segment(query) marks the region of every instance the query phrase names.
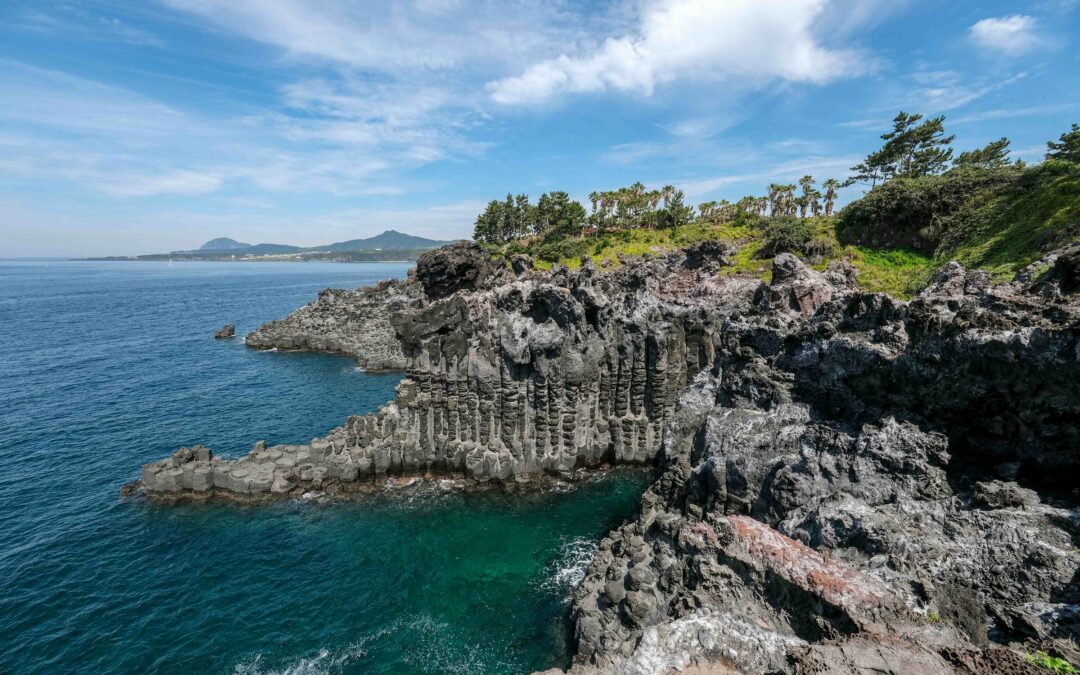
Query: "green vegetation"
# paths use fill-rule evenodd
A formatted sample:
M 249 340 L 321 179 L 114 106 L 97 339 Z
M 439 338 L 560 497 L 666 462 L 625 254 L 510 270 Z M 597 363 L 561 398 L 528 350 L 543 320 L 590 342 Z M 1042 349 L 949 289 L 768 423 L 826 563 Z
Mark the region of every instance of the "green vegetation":
M 559 239 L 573 236 L 580 233 L 586 218 L 585 210 L 579 202 L 571 200 L 566 192 L 554 191 L 542 195 L 535 206 L 530 203 L 528 195 L 522 194 L 515 196 L 508 193 L 504 201 L 492 200 L 476 220 L 474 231 L 474 239 L 479 242 L 497 244 L 537 235 L 548 239 Z
M 766 219 L 760 228 L 762 233 L 763 243 L 761 250 L 765 255 L 774 256 L 784 252 L 797 253 L 804 253 L 814 236 L 814 226 L 806 220 L 789 216 L 778 216 Z
M 1080 125 L 1073 123 L 1069 131 L 1062 134 L 1057 142 L 1051 141 L 1047 143 L 1048 149 L 1046 156 L 1047 160 L 1056 159 L 1076 163 L 1080 162 Z
M 491 203 L 476 221 L 476 240 L 505 254 L 527 253 L 543 268 L 558 263 L 575 269 L 586 255 L 601 267 L 617 267 L 625 257 L 658 254 L 706 240 L 724 240 L 736 249 L 726 274 L 749 274 L 767 279 L 774 255 L 791 251 L 819 270 L 838 259 L 855 266 L 861 287 L 908 298 L 926 285 L 934 270 L 952 258 L 989 272 L 996 281 L 1006 280 L 1048 251 L 1080 239 L 1080 129 L 1076 125 L 1057 142 L 1049 142 L 1046 162 L 1031 167 L 1009 159 L 1009 140 L 1004 137 L 978 149 L 961 152 L 951 166 L 953 137 L 944 135 L 944 116 L 928 120 L 901 112 L 894 120 L 894 130 L 882 136 L 883 146 L 869 155 L 845 184 L 868 180 L 872 189 L 834 215 L 840 181 L 828 178 L 817 187 L 813 176 L 804 176 L 795 183 L 773 183 L 765 195 L 700 203 L 696 209 L 685 204 L 683 193 L 670 185 L 652 191 L 642 184 L 590 194 L 591 214 L 561 191 L 543 195 L 535 207 L 524 194 Z
M 1025 659 L 1028 663 L 1042 667 L 1052 672 L 1067 675 L 1076 675 L 1080 672 L 1077 668 L 1064 659 L 1053 657 L 1046 653 L 1038 650 L 1035 654 L 1026 654 Z
M 940 173 L 952 158 L 953 151 L 949 146 L 956 137 L 944 135 L 944 115 L 921 122 L 922 114 L 911 114 L 901 111 L 893 120 L 894 129 L 880 137 L 886 142 L 880 149 L 870 153 L 864 161 L 851 169 L 855 175 L 848 179 L 847 184 L 870 183 L 871 187 L 897 177 L 915 177 Z
M 877 248 L 900 247 L 917 250 L 939 261 L 956 259 L 969 266 L 987 269 L 997 281 L 1007 279 L 1049 250 L 1080 238 L 1080 164 L 1048 159 L 1044 164 L 1023 168 L 1015 166 L 993 169 L 956 168 L 941 175 L 894 179 L 842 210 L 837 225 L 838 238 L 842 243 Z

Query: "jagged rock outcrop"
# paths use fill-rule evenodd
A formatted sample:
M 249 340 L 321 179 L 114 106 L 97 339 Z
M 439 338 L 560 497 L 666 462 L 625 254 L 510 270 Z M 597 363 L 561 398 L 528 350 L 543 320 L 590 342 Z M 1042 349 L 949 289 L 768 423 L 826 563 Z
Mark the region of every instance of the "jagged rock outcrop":
M 658 463 L 658 478 L 642 498 L 640 515 L 605 537 L 574 600 L 576 672 L 1008 672 L 1023 672 L 1022 656 L 1003 646 L 1027 641 L 1076 657 L 1080 591 L 1076 484 L 1080 442 L 1080 247 L 1055 253 L 1001 286 L 955 263 L 942 268 L 925 291 L 909 302 L 857 290 L 853 268 L 835 263 L 819 274 L 789 254 L 776 257 L 770 284 L 722 273 L 731 251 L 711 245 L 598 272 L 587 259 L 579 270 L 536 271 L 526 259 L 495 260 L 477 246 L 461 244 L 428 254 L 411 281 L 393 282 L 339 301 L 338 292 L 256 332 L 318 349 L 322 336 L 351 340 L 380 311 L 407 368 L 394 400 L 372 415 L 358 416 L 309 445 L 264 447 L 227 462 L 198 447 L 143 468 L 142 485 L 153 494 L 269 495 L 352 488 L 396 475 L 442 474 L 505 482 L 603 464 Z
M 1076 424 L 1080 417 L 1080 308 L 1074 299 L 1021 284 L 991 287 L 986 276 L 949 264 L 920 297 L 908 303 L 838 287 L 840 269 L 819 276 L 790 257 L 779 257 L 771 285 L 758 294 L 758 310 L 727 322 L 719 358 L 684 393 L 664 437 L 663 474 L 642 499 L 642 515 L 605 538 L 574 601 L 581 671 L 668 672 L 693 664 L 732 668 L 737 672 L 1023 672 L 1026 665 L 1008 650 L 986 649 L 990 641 L 1043 640 L 1065 653 L 1075 649 L 1079 635 L 1070 619 L 1080 602 L 1080 553 L 1073 542 L 1080 519 L 1074 499 L 1043 505 L 1035 491 L 995 478 L 1004 476 L 1051 489 L 1077 475 Z M 649 671 L 657 635 L 688 622 L 696 629 L 678 644 L 677 662 Z M 1059 284 L 1056 265 L 1040 284 Z
M 422 288 L 412 280 L 401 281 L 394 279 L 354 290 L 328 289 L 320 292 L 317 299 L 286 317 L 261 326 L 245 338 L 245 345 L 258 349 L 301 350 L 344 353 L 353 356 L 361 367 L 371 371 L 402 370 L 408 363 L 388 318 L 391 313 L 420 306 L 426 300 Z
M 227 339 L 235 336 L 235 326 L 232 324 L 227 324 L 220 329 L 214 332 L 214 339 Z
M 507 280 L 508 276 L 504 261 L 485 252 L 483 248 L 474 242 L 460 241 L 443 247 L 420 257 L 417 261 L 415 276 L 430 299 L 437 300 L 447 297 L 459 291 L 475 291 L 494 287 Z
M 216 469 L 234 476 L 221 480 L 241 494 L 267 491 L 263 473 L 296 486 L 309 484 L 300 475 L 304 467 L 326 467 L 322 477 L 336 488 L 392 475 L 437 473 L 506 481 L 544 474 L 568 475 L 578 468 L 608 464 L 649 464 L 655 460 L 664 424 L 672 415 L 679 391 L 716 358 L 716 339 L 726 318 L 749 307 L 760 282 L 734 277 L 722 278 L 680 266 L 677 259 L 646 261 L 614 274 L 600 274 L 589 264 L 574 272 L 564 269 L 551 274 L 526 274 L 486 289 L 458 291 L 443 299 L 400 303 L 387 316 L 409 365 L 394 400 L 374 414 L 349 418 L 346 424 L 298 451 L 272 447 Z M 318 301 L 293 314 L 284 324 L 316 332 L 318 325 L 350 330 L 340 319 L 332 320 L 337 294 L 323 293 Z M 476 247 L 452 246 L 420 260 L 447 255 L 449 263 L 425 263 L 424 269 L 449 269 L 469 254 L 490 257 Z M 416 286 L 389 282 L 360 297 L 367 299 Z M 143 474 L 143 483 L 153 492 L 173 482 L 159 482 L 152 464 Z M 441 276 L 417 272 L 417 283 L 442 289 Z M 491 260 L 467 265 L 468 269 L 487 269 L 483 279 L 500 267 Z M 282 331 L 275 322 L 253 335 Z M 352 315 L 357 300 L 351 299 L 347 311 Z

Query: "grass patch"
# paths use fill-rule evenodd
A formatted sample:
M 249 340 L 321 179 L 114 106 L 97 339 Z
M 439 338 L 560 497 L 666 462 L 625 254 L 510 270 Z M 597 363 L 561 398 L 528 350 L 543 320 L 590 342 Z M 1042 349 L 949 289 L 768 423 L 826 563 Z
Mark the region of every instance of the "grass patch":
M 925 287 L 932 273 L 942 263 L 921 253 L 906 249 L 875 249 L 863 246 L 848 246 L 843 249 L 843 256 L 856 268 L 860 287 L 873 292 L 884 292 L 900 298 L 909 298 Z
M 940 254 L 959 260 L 966 265 L 987 270 L 996 281 L 1007 280 L 1023 267 L 1037 260 L 1045 252 L 1058 246 L 1080 240 L 1080 165 L 1063 162 L 1048 162 L 1026 171 L 1015 188 L 989 198 L 947 234 L 942 243 Z
M 624 256 L 657 255 L 709 239 L 730 242 L 736 250 L 723 274 L 743 274 L 769 281 L 774 250 L 793 249 L 813 267 L 823 271 L 832 260 L 847 260 L 857 269 L 860 288 L 908 299 L 925 287 L 935 270 L 953 258 L 970 267 L 988 270 L 996 282 L 1004 281 L 1051 249 L 1080 240 L 1080 165 L 1052 160 L 1026 169 L 1011 168 L 982 176 L 971 170 L 911 181 L 895 181 L 850 205 L 837 217 L 818 217 L 792 222 L 744 215 L 726 224 L 698 221 L 679 228 L 624 230 L 550 241 L 524 240 L 493 248 L 504 253 L 529 253 L 539 269 L 548 269 L 556 262 L 575 270 L 585 254 L 602 268 L 617 268 Z M 913 241 L 933 230 L 934 240 L 922 239 L 917 250 L 913 246 L 879 245 L 862 239 L 886 240 L 889 226 Z
M 1080 671 L 1067 661 L 1060 658 L 1053 657 L 1042 651 L 1038 651 L 1034 654 L 1025 654 L 1025 660 L 1029 663 L 1044 668 L 1052 672 L 1067 675 L 1075 675 L 1080 674 Z

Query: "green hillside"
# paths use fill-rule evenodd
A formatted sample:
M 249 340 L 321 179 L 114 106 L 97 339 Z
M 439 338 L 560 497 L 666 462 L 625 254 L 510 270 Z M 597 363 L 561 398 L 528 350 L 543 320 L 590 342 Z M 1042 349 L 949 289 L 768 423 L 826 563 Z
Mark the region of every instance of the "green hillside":
M 681 193 L 669 187 L 651 194 L 640 184 L 609 193 L 593 193 L 594 212 L 587 223 L 577 228 L 560 227 L 502 241 L 488 241 L 486 245 L 505 254 L 530 253 L 541 268 L 557 263 L 575 268 L 588 256 L 603 269 L 620 266 L 624 256 L 659 254 L 703 240 L 725 240 L 736 250 L 727 273 L 768 276 L 773 256 L 782 251 L 792 251 L 820 270 L 834 260 L 848 260 L 857 270 L 861 287 L 908 298 L 925 286 L 933 270 L 951 259 L 990 272 L 995 281 L 1005 281 L 1052 249 L 1080 240 L 1080 162 L 1052 158 L 1031 167 L 1001 159 L 985 166 L 957 161 L 950 169 L 922 175 L 898 175 L 872 189 L 834 215 L 811 215 L 822 210 L 812 177 L 803 177 L 804 197 L 795 197 L 794 185 L 770 185 L 769 197 L 747 197 L 735 204 L 709 202 L 694 209 L 681 206 Z M 493 202 L 477 222 L 491 230 L 506 222 L 528 223 L 532 215 L 525 195 L 514 201 Z M 764 215 L 766 205 L 780 216 Z

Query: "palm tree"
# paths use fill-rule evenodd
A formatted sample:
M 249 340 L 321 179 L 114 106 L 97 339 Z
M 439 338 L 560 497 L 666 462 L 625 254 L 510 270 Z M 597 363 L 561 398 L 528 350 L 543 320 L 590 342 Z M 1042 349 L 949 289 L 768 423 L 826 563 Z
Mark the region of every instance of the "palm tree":
M 809 204 L 809 198 L 805 195 L 800 195 L 794 198 L 794 202 L 798 209 L 798 214 L 800 218 L 806 218 L 807 211 Z
M 782 188 L 784 187 L 777 183 L 769 184 L 767 198 L 770 205 L 772 216 L 780 215 L 780 211 L 782 207 Z
M 815 181 L 811 175 L 804 175 L 799 181 L 799 185 L 801 186 L 803 191 L 802 198 L 804 203 L 800 204 L 800 211 L 801 217 L 805 218 L 806 211 L 810 206 L 810 198 Z
M 821 184 L 825 188 L 824 201 L 825 215 L 830 217 L 833 213 L 833 209 L 837 195 L 837 190 L 840 186 L 840 182 L 833 178 L 829 178 Z
M 698 205 L 698 212 L 701 220 L 711 222 L 715 222 L 715 217 L 717 214 L 717 201 L 707 201 L 709 202 L 704 202 Z

